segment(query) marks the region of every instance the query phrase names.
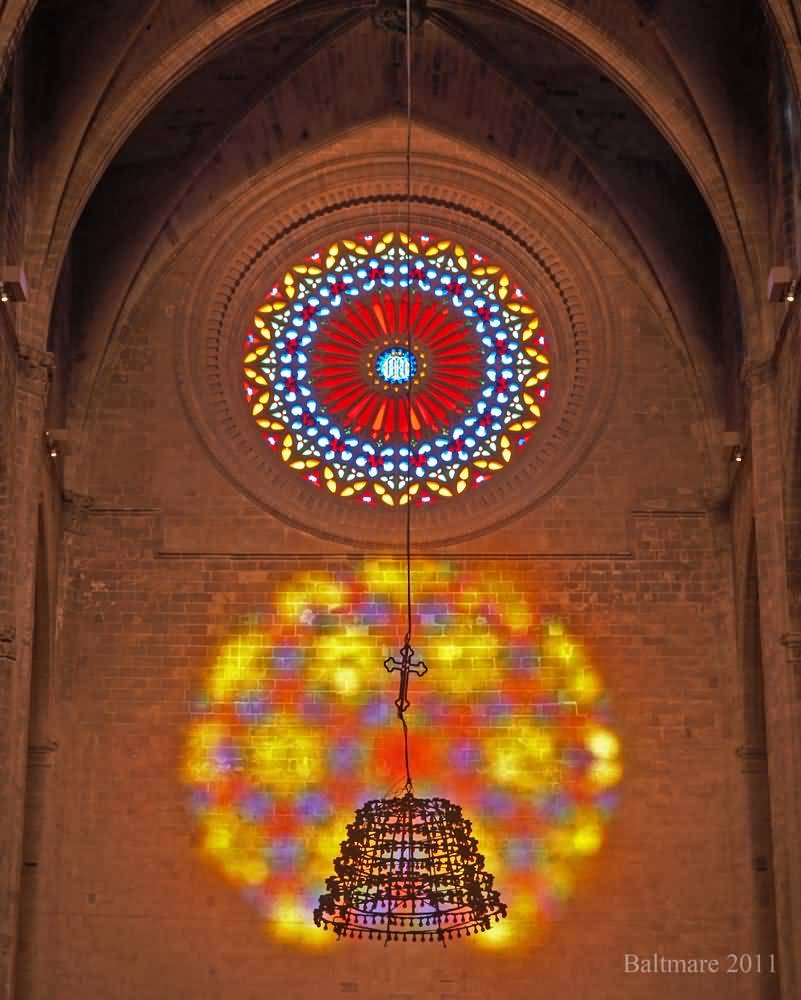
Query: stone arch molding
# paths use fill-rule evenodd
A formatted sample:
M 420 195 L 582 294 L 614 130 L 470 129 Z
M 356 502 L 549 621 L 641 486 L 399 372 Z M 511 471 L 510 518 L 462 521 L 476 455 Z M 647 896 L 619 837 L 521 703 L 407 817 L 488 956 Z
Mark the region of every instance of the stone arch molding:
M 375 170 L 371 180 L 349 185 L 345 170 L 324 194 L 275 212 L 276 191 L 253 200 L 232 216 L 202 257 L 178 323 L 175 357 L 177 380 L 190 421 L 214 462 L 242 493 L 286 523 L 319 537 L 362 548 L 393 548 L 388 539 L 401 539 L 398 510 L 353 504 L 309 486 L 264 445 L 241 397 L 241 351 L 243 335 L 266 287 L 311 248 L 350 232 L 406 223 L 407 202 L 394 166 L 390 172 Z M 579 239 L 532 200 L 524 202 L 521 192 L 494 190 L 492 184 L 444 163 L 413 190 L 411 222 L 485 249 L 530 290 L 548 332 L 554 361 L 553 398 L 529 445 L 491 482 L 432 508 L 414 508 L 416 544 L 448 545 L 473 538 L 506 524 L 547 497 L 574 471 L 598 437 L 613 397 L 617 367 L 610 309 L 591 258 L 595 240 L 589 230 Z
M 72 232 L 82 209 L 105 168 L 131 131 L 165 94 L 225 38 L 231 41 L 278 5 L 276 0 L 237 0 L 222 11 L 216 11 L 200 24 L 184 30 L 182 20 L 164 27 L 164 51 L 161 58 L 150 61 L 145 72 L 134 58 L 116 76 L 113 86 L 103 94 L 104 114 L 86 109 L 93 122 L 75 159 L 58 157 L 52 168 L 56 175 L 43 188 L 54 193 L 40 211 L 36 237 L 46 249 L 41 258 L 30 260 L 35 294 L 25 320 L 34 330 L 47 328 L 55 285 Z M 743 238 L 743 226 L 738 223 L 736 192 L 731 190 L 710 141 L 708 128 L 694 114 L 676 115 L 677 102 L 685 107 L 678 80 L 669 82 L 638 58 L 635 45 L 624 45 L 585 13 L 580 13 L 561 0 L 517 0 L 509 6 L 584 53 L 636 100 L 669 140 L 693 176 L 708 203 L 730 255 L 745 315 L 757 316 L 752 266 Z M 682 125 L 674 132 L 668 126 L 679 120 Z

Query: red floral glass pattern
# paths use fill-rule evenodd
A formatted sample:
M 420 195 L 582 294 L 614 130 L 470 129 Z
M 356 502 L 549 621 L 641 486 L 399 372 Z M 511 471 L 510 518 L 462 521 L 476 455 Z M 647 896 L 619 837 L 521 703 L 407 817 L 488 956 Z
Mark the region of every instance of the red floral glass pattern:
M 464 318 L 438 300 L 417 294 L 398 296 L 386 291 L 365 301 L 357 300 L 329 322 L 318 339 L 312 371 L 321 404 L 349 430 L 381 441 L 410 440 L 410 425 L 417 439 L 448 429 L 468 409 L 480 387 L 482 357 L 477 336 L 467 327 Z M 406 354 L 410 328 L 415 367 L 412 383 L 411 414 L 407 394 L 407 379 L 401 376 L 389 382 L 376 368 L 376 361 L 387 348 L 398 347 Z

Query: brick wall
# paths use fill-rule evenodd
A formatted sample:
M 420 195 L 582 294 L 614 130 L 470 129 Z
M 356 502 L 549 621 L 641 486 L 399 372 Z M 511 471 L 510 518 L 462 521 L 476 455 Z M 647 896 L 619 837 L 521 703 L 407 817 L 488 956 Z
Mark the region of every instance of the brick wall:
M 174 314 L 182 286 L 180 268 L 147 296 L 101 380 L 92 420 L 91 510 L 71 534 L 54 689 L 62 734 L 41 875 L 44 881 L 40 960 L 32 996 L 131 998 L 309 996 L 324 989 L 367 997 L 528 998 L 533 988 L 562 993 L 569 968 L 571 996 L 659 998 L 768 997 L 772 980 L 753 975 L 626 975 L 625 954 L 699 959 L 754 952 L 762 940 L 750 878 L 749 808 L 735 750 L 742 742 L 742 686 L 737 680 L 728 542 L 700 503 L 705 464 L 693 430 L 695 403 L 679 359 L 647 307 L 623 280 L 609 289 L 621 312 L 619 392 L 600 438 L 579 470 L 560 490 L 514 526 L 487 534 L 456 552 L 429 553 L 431 570 L 418 569 L 420 649 L 431 670 L 412 697 L 413 746 L 422 787 L 461 800 L 473 815 L 500 886 L 515 904 L 509 939 L 493 950 L 458 941 L 445 951 L 429 944 L 401 969 L 395 953 L 365 943 L 318 950 L 326 935 L 305 925 L 316 878 L 320 892 L 350 808 L 401 779 L 396 727 L 381 714 L 380 692 L 392 699 L 380 662 L 401 639 L 390 610 L 399 597 L 390 562 L 372 578 L 371 560 L 287 527 L 248 502 L 207 458 L 174 389 L 171 359 Z M 594 730 L 616 735 L 621 749 L 590 779 Z M 553 707 L 577 702 L 574 723 Z M 209 537 L 226 521 L 225 541 Z M 465 660 L 464 686 L 454 671 Z M 457 632 L 457 653 L 444 640 Z
M 503 967 L 502 997 L 528 997 L 533 981 L 553 993 L 570 967 L 574 995 L 663 997 L 758 996 L 756 980 L 735 979 L 627 978 L 622 972 L 625 953 L 720 957 L 751 948 L 750 905 L 730 843 L 745 818 L 726 775 L 735 754 L 727 710 L 733 699 L 728 650 L 721 640 L 721 566 L 706 517 L 643 515 L 634 520 L 631 556 L 613 559 L 442 560 L 433 564 L 434 583 L 421 581 L 421 652 L 429 658 L 432 687 L 473 713 L 468 743 L 482 748 L 481 779 L 496 796 L 482 801 L 451 756 L 442 771 L 417 766 L 433 789 L 469 801 L 508 888 L 534 891 L 533 867 L 544 881 L 535 931 L 507 951 L 476 951 L 466 942 L 422 951 L 404 980 L 397 971 L 376 972 L 387 952 L 343 945 L 326 952 L 284 940 L 280 918 L 253 897 L 262 875 L 248 875 L 254 844 L 240 829 L 229 844 L 212 824 L 202 786 L 216 784 L 191 746 L 198 726 L 227 718 L 209 690 L 244 704 L 242 661 L 220 694 L 220 658 L 232 637 L 257 634 L 256 678 L 245 681 L 283 711 L 289 749 L 278 762 L 297 775 L 290 781 L 252 761 L 229 764 L 276 793 L 262 811 L 234 802 L 269 850 L 268 828 L 290 850 L 293 835 L 313 854 L 317 819 L 296 827 L 300 798 L 321 791 L 335 798 L 344 773 L 333 764 L 334 753 L 370 753 L 366 790 L 392 786 L 401 778 L 390 723 L 356 726 L 357 749 L 346 747 L 335 714 L 348 704 L 349 691 L 333 695 L 325 664 L 369 672 L 390 699 L 380 662 L 394 639 L 376 618 L 375 656 L 363 663 L 344 634 L 365 619 L 353 582 L 370 574 L 361 559 L 160 558 L 155 517 L 107 513 L 91 516 L 73 567 L 80 586 L 78 651 L 61 680 L 71 733 L 59 756 L 59 836 L 51 839 L 46 861 L 54 879 L 47 978 L 60 997 L 165 997 L 256 996 L 267 984 L 276 995 L 305 997 L 325 986 L 367 997 L 389 995 L 487 996 Z M 537 754 L 528 759 L 525 775 L 492 782 L 492 748 L 506 751 L 526 719 L 510 685 L 511 716 L 499 718 L 479 668 L 495 669 L 507 656 L 485 663 L 477 645 L 463 647 L 468 693 L 448 678 L 456 664 L 445 660 L 437 628 L 426 622 L 433 593 L 457 609 L 456 634 L 465 634 L 468 614 L 482 609 L 489 624 L 479 634 L 523 641 L 512 671 L 540 668 L 552 690 L 562 686 L 546 623 L 559 622 L 587 673 L 596 671 L 615 706 L 606 725 L 620 736 L 624 777 L 598 852 L 563 854 L 559 873 L 537 854 L 522 873 L 515 870 L 506 838 L 527 836 L 505 812 L 539 792 Z M 413 727 L 413 759 L 443 752 L 430 697 L 414 692 L 421 724 Z M 290 861 L 271 854 L 270 892 L 301 898 Z M 241 710 L 229 727 L 233 755 L 246 752 L 255 709 Z M 329 746 L 322 765 L 291 726 L 296 715 Z M 294 650 L 303 653 L 306 679 L 300 687 L 280 686 Z M 576 786 L 563 762 L 553 778 L 564 796 Z M 549 858 L 558 824 L 552 819 L 538 838 Z M 392 590 L 379 575 L 365 601 L 385 599 Z M 334 635 L 343 646 L 341 662 L 326 660 Z M 547 736 L 555 722 L 546 712 L 535 728 Z M 595 701 L 578 706 L 580 719 L 598 712 Z M 480 595 L 468 613 L 470 586 Z

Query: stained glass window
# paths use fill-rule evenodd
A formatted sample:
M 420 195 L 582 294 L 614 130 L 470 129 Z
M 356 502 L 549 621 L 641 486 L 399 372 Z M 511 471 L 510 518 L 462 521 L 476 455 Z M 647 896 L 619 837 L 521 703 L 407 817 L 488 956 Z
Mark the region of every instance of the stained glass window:
M 295 265 L 267 292 L 244 341 L 244 398 L 266 444 L 313 486 L 363 503 L 426 504 L 458 495 L 491 479 L 527 444 L 549 397 L 548 342 L 527 294 L 500 265 L 452 240 L 425 233 L 390 232 L 380 235 L 365 233 L 317 250 Z

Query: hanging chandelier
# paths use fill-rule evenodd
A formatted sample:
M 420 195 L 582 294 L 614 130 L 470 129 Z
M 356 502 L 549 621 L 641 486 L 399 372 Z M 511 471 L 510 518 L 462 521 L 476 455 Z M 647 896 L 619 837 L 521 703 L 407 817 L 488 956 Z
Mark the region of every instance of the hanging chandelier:
M 508 912 L 493 884 L 493 875 L 484 870 L 484 859 L 461 807 L 442 797 L 415 797 L 409 763 L 408 727 L 404 715 L 409 706 L 407 691 L 411 672 L 421 676 L 428 670 L 421 660 L 416 661 L 408 630 L 399 660 L 392 656 L 385 661 L 386 670 L 400 673 L 399 695 L 395 703 L 403 729 L 406 782 L 402 797 L 369 800 L 357 811 L 334 865 L 335 874 L 327 880 L 328 893 L 321 895 L 313 916 L 317 925 L 334 931 L 337 937 L 381 938 L 385 940 L 440 941 L 487 931 Z M 411 563 L 407 549 L 407 570 Z
M 493 884 L 493 875 L 484 870 L 484 859 L 460 806 L 442 797 L 415 797 L 410 767 L 408 729 L 405 716 L 410 704 L 408 697 L 410 674 L 422 677 L 428 669 L 412 648 L 411 503 L 407 503 L 405 542 L 407 628 L 399 658 L 389 657 L 384 664 L 387 671 L 400 673 L 398 698 L 394 702 L 402 728 L 406 781 L 401 797 L 368 800 L 357 812 L 333 865 L 335 874 L 326 880 L 327 892 L 321 895 L 313 915 L 316 926 L 332 930 L 339 937 L 440 942 L 489 930 L 508 912 Z M 412 0 L 406 0 L 405 11 L 407 94 L 407 233 L 411 232 L 411 56 Z M 407 414 L 412 412 L 413 371 L 403 367 L 403 360 L 413 358 L 412 325 L 408 324 L 406 353 L 386 360 L 401 383 L 405 381 Z M 414 444 L 412 424 L 408 419 L 410 443 Z

